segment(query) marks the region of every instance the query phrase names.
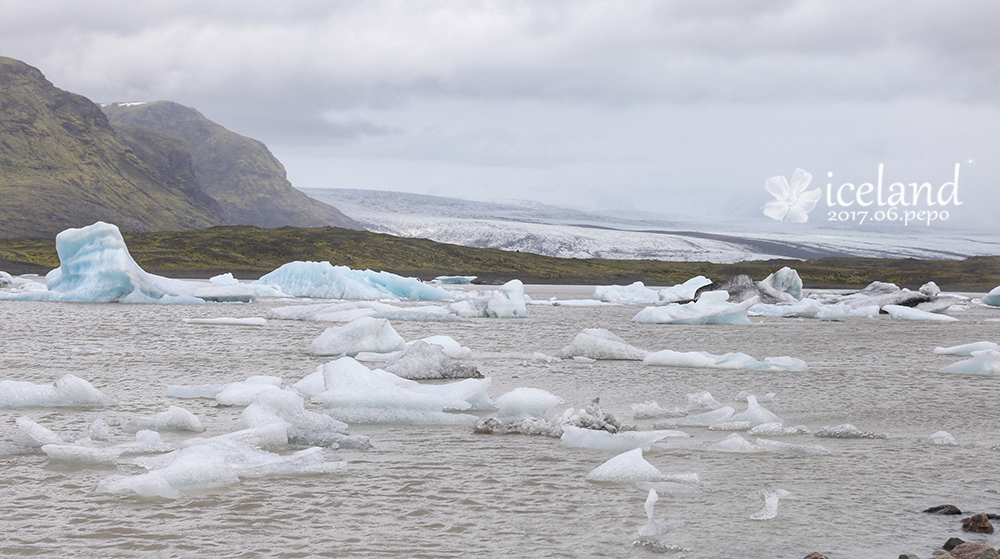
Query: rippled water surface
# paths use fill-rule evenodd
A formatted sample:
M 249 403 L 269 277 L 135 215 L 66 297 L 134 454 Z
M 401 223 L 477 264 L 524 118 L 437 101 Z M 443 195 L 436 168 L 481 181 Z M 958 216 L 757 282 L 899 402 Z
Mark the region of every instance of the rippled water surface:
M 444 333 L 473 350 L 475 363 L 492 381 L 490 395 L 496 397 L 519 385 L 545 389 L 577 408 L 594 398 L 619 419 L 648 430 L 654 421 L 632 419 L 631 404 L 655 399 L 662 407 L 687 406 L 686 394 L 706 390 L 741 412 L 745 404 L 731 402 L 739 391 L 777 395 L 764 405 L 790 425 L 806 425 L 811 431 L 848 422 L 863 430 L 890 434 L 888 439 L 819 439 L 809 434 L 776 438 L 787 443 L 824 445 L 832 453 L 824 456 L 752 455 L 655 448 L 644 457 L 664 474 L 698 473 L 705 489 L 697 495 L 662 495 L 655 509 L 658 520 L 684 524 L 639 546 L 646 492 L 635 487 L 593 484 L 583 478 L 615 453 L 563 447 L 557 439 L 516 435 L 476 435 L 467 427 L 351 425 L 351 433 L 371 436 L 374 450 L 337 452 L 348 464 L 336 474 L 244 480 L 236 487 L 166 500 L 95 493 L 96 484 L 110 475 L 144 472 L 124 458 L 114 467 L 92 468 L 48 464 L 44 455 L 0 457 L 0 556 L 427 557 L 666 557 L 801 558 L 813 550 L 835 558 L 894 557 L 907 551 L 926 558 L 951 535 L 1000 545 L 1000 537 L 963 535 L 958 519 L 921 514 L 926 507 L 948 503 L 970 512 L 1000 512 L 998 401 L 998 378 L 938 373 L 939 368 L 964 358 L 932 354 L 934 347 L 1000 339 L 1000 311 L 981 309 L 953 313 L 961 323 L 931 323 L 880 318 L 837 321 L 758 319 L 750 326 L 637 325 L 629 320 L 641 307 L 530 306 L 528 320 L 483 319 L 464 322 L 393 322 L 393 326 L 407 341 Z M 68 439 L 82 438 L 95 418 L 111 424 L 114 443 L 131 439 L 117 428 L 134 415 L 152 415 L 176 404 L 197 414 L 212 435 L 230 432 L 242 409 L 216 406 L 213 400 L 177 400 L 164 395 L 167 384 L 229 383 L 260 374 L 279 376 L 293 384 L 327 360 L 306 354 L 308 345 L 328 324 L 272 320 L 263 328 L 186 324 L 182 319 L 263 316 L 271 303 L 182 306 L 0 302 L 0 379 L 50 383 L 68 372 L 85 379 L 117 401 L 111 408 L 29 408 L 0 410 L 0 441 L 11 441 L 17 416 L 26 415 Z M 744 352 L 758 358 L 787 355 L 805 360 L 811 369 L 803 373 L 647 367 L 638 362 L 540 363 L 527 359 L 534 351 L 554 355 L 583 328 L 606 328 L 644 350 Z M 750 520 L 765 504 L 759 490 L 766 483 L 789 491 L 772 520 Z M 534 299 L 590 297 L 593 288 L 528 286 Z M 942 429 L 955 437 L 958 446 L 931 445 L 921 440 Z M 719 441 L 731 433 L 685 427 L 699 441 Z M 92 353 L 73 353 L 75 346 L 100 349 Z M 180 441 L 184 435 L 164 434 L 166 441 Z

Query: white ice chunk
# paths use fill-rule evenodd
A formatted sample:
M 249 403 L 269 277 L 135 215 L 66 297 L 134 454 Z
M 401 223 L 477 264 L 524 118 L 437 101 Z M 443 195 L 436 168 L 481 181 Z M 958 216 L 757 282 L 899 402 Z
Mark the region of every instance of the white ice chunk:
M 971 356 L 973 352 L 992 349 L 996 350 L 1000 349 L 1000 344 L 986 341 L 977 342 L 949 347 L 936 347 L 932 352 L 936 354 L 947 354 L 954 355 Z
M 712 411 L 696 415 L 683 417 L 671 420 L 672 423 L 679 426 L 702 426 L 707 427 L 717 423 L 728 421 L 733 415 L 735 411 L 732 407 L 726 406 Z
M 945 431 L 937 431 L 925 440 L 929 444 L 947 446 L 953 446 L 958 444 L 952 435 Z
M 470 297 L 448 306 L 451 311 L 462 317 L 517 318 L 523 318 L 527 316 L 527 311 L 523 283 L 519 280 L 511 280 L 505 284 L 498 290 L 490 295 L 475 298 Z
M 283 380 L 279 377 L 260 375 L 247 377 L 245 381 L 226 384 L 223 389 L 215 395 L 215 399 L 220 405 L 231 406 L 248 406 L 258 394 L 264 391 L 275 390 L 279 390 Z
M 704 449 L 716 452 L 739 453 L 747 454 L 752 453 L 759 453 L 764 452 L 764 449 L 748 441 L 737 433 L 733 433 L 721 441 L 707 445 Z
M 194 414 L 180 407 L 170 406 L 166 412 L 144 417 L 135 417 L 131 419 L 121 428 L 124 433 L 135 433 L 141 430 L 166 431 L 184 431 L 201 432 L 205 430 L 200 421 Z
M 617 303 L 627 303 L 631 304 L 640 303 L 652 303 L 659 302 L 660 298 L 657 292 L 646 287 L 640 280 L 628 286 L 620 286 L 616 285 L 606 286 L 596 286 L 593 297 L 597 301 Z
M 783 295 L 789 295 L 792 299 L 788 302 L 793 302 L 802 298 L 802 290 L 803 284 L 796 270 L 787 267 L 783 267 L 757 284 L 761 290 L 773 296 L 784 299 Z
M 303 399 L 291 390 L 278 390 L 259 393 L 236 421 L 236 429 L 240 430 L 257 428 L 279 423 L 286 425 L 287 442 L 291 444 L 341 448 L 367 449 L 372 446 L 367 436 L 349 436 L 347 424 L 337 420 L 328 415 L 305 410 Z
M 780 423 L 776 422 L 774 423 L 766 423 L 758 425 L 749 430 L 748 434 L 754 436 L 784 436 L 804 434 L 809 434 L 809 428 L 803 425 L 787 427 Z
M 435 284 L 458 285 L 467 285 L 472 283 L 478 276 L 438 276 L 428 283 Z
M 656 489 L 650 487 L 644 507 L 647 517 L 647 524 L 638 530 L 639 535 L 648 537 L 661 535 L 667 533 L 670 529 L 684 524 L 682 522 L 668 523 L 659 523 L 654 520 L 654 507 L 658 499 L 658 495 Z
M 54 444 L 45 444 L 40 449 L 46 454 L 51 462 L 58 462 L 81 466 L 102 465 L 115 465 L 123 449 L 113 447 L 107 448 L 97 448 L 78 445 Z
M 676 407 L 672 409 L 665 409 L 659 406 L 658 402 L 652 401 L 648 401 L 643 403 L 635 403 L 631 405 L 634 419 L 651 419 L 673 417 L 682 417 L 688 414 L 686 411 Z
M 36 449 L 47 444 L 64 444 L 65 442 L 62 438 L 52 431 L 42 426 L 27 416 L 21 416 L 16 419 L 17 430 L 13 437 L 13 443 L 17 446 L 32 449 Z
M 71 374 L 67 374 L 51 384 L 40 385 L 23 381 L 0 381 L 0 407 L 19 407 L 32 406 L 55 407 L 81 407 L 106 406 L 114 404 L 114 400 L 109 397 L 86 381 Z
M 708 391 L 702 391 L 702 392 L 687 394 L 688 408 L 690 410 L 711 410 L 718 409 L 721 405 Z
M 98 441 L 107 441 L 110 437 L 110 429 L 107 423 L 102 419 L 98 418 L 91 423 L 88 430 L 88 436 L 91 440 Z
M 563 403 L 563 399 L 544 390 L 527 387 L 518 387 L 496 398 L 495 402 L 499 409 L 498 417 L 506 419 L 521 418 L 542 418 L 552 408 Z
M 436 335 L 423 338 L 419 341 L 441 346 L 445 355 L 454 359 L 466 359 L 472 357 L 472 350 L 463 346 L 449 336 L 443 335 Z
M 1000 350 L 992 349 L 985 349 L 971 352 L 972 358 L 949 365 L 940 369 L 940 372 L 966 374 L 989 375 L 1000 375 Z
M 755 396 L 751 395 L 748 398 L 748 409 L 742 413 L 736 414 L 728 419 L 732 422 L 748 422 L 751 428 L 761 424 L 772 423 L 781 423 L 780 418 L 762 406 L 758 403 Z
M 210 283 L 220 285 L 235 285 L 239 284 L 239 280 L 234 277 L 232 273 L 226 273 L 222 274 L 211 277 L 209 280 Z
M 803 372 L 808 370 L 806 363 L 799 359 L 785 356 L 779 357 L 768 357 L 763 361 L 759 361 L 748 355 L 736 352 L 720 355 L 716 355 L 706 352 L 678 352 L 670 350 L 663 350 L 658 352 L 647 354 L 643 361 L 645 365 L 658 366 L 692 367 L 728 369 L 738 369 Z
M 784 304 L 769 304 L 759 303 L 752 306 L 748 309 L 748 316 L 760 316 L 794 318 L 841 319 L 856 317 L 876 317 L 879 313 L 879 305 L 868 305 L 855 308 L 845 303 L 824 304 L 816 300 L 807 298 L 790 305 Z
M 921 286 L 918 290 L 923 294 L 932 297 L 936 296 L 941 293 L 941 289 L 937 286 L 935 282 L 931 281 Z
M 769 453 L 796 455 L 823 455 L 830 454 L 830 451 L 820 445 L 815 445 L 793 444 L 779 441 L 757 438 L 756 444 Z
M 751 324 L 746 311 L 760 300 L 756 296 L 740 303 L 728 303 L 729 294 L 724 291 L 703 292 L 699 299 L 694 302 L 683 304 L 672 303 L 665 306 L 653 307 L 648 307 L 639 312 L 632 320 L 639 323 L 674 324 L 704 324 L 711 323 L 734 324 Z
M 900 320 L 924 320 L 953 322 L 959 319 L 946 315 L 924 311 L 919 309 L 897 305 L 883 305 L 882 310 L 888 313 L 891 319 Z
M 565 424 L 561 440 L 562 444 L 570 447 L 621 452 L 638 448 L 644 451 L 649 451 L 653 443 L 668 437 L 689 437 L 690 435 L 681 431 L 669 430 L 645 431 L 628 431 L 613 433 L 601 430 L 585 429 Z
M 700 275 L 686 281 L 682 284 L 675 285 L 668 288 L 660 289 L 657 293 L 660 302 L 676 302 L 693 300 L 698 289 L 712 283 L 710 279 Z
M 417 341 L 384 363 L 382 369 L 406 379 L 443 379 L 466 378 L 482 378 L 481 372 L 475 366 L 457 361 L 446 355 L 442 346 L 421 341 Z
M 295 320 L 325 322 L 350 322 L 357 318 L 374 315 L 377 311 L 370 307 L 363 307 L 351 302 L 337 302 L 333 303 L 303 304 L 271 308 L 266 314 L 266 319 L 287 320 Z
M 310 344 L 309 351 L 312 355 L 341 355 L 354 356 L 361 352 L 386 353 L 406 349 L 406 342 L 392 327 L 387 319 L 379 319 L 368 317 L 360 317 L 340 327 L 332 327 L 328 328 Z
M 789 495 L 788 491 L 779 488 L 775 488 L 769 485 L 765 485 L 759 492 L 764 496 L 765 500 L 764 508 L 750 517 L 753 520 L 766 520 L 773 519 L 777 514 L 778 504 L 780 499 Z
M 813 434 L 816 437 L 822 438 L 869 439 L 884 439 L 888 438 L 888 434 L 881 434 L 868 431 L 863 431 L 851 424 L 843 424 L 836 426 L 825 426 Z
M 341 266 L 334 266 L 327 262 L 309 262 L 298 261 L 288 263 L 261 277 L 254 284 L 279 286 L 283 293 L 297 297 L 344 299 L 368 299 L 375 300 L 388 297 L 422 300 L 443 300 L 452 299 L 451 295 L 445 290 L 427 285 L 414 278 L 407 278 L 386 272 L 360 271 Z
M 662 473 L 643 458 L 642 449 L 636 448 L 612 458 L 588 473 L 585 479 L 592 482 L 607 483 L 630 484 L 642 482 L 648 482 L 665 481 Z
M 634 347 L 606 329 L 593 328 L 585 329 L 576 336 L 571 343 L 562 349 L 557 356 L 564 359 L 581 356 L 593 359 L 610 360 L 642 360 L 648 353 L 647 351 Z

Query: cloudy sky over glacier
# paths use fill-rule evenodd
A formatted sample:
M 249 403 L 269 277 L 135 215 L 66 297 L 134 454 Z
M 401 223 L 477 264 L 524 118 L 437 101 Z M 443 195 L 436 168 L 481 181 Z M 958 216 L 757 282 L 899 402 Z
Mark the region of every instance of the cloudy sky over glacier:
M 765 180 L 803 169 L 814 175 L 808 189 L 821 188 L 819 204 L 809 213 L 809 227 L 828 221 L 831 213 L 878 209 L 874 191 L 857 197 L 859 185 L 876 182 L 882 164 L 886 203 L 891 182 L 930 184 L 935 205 L 909 209 L 950 210 L 951 224 L 1000 229 L 1000 94 L 1000 3 L 976 1 L 702 1 L 339 1 L 238 1 L 0 0 L 0 53 L 37 66 L 58 87 L 104 102 L 169 99 L 193 107 L 231 130 L 264 141 L 285 165 L 294 186 L 393 190 L 486 200 L 526 199 L 587 209 L 641 210 L 722 219 L 737 217 L 772 222 L 761 210 L 769 200 L 794 207 L 796 201 L 765 190 Z M 959 164 L 958 196 L 938 190 L 954 178 Z

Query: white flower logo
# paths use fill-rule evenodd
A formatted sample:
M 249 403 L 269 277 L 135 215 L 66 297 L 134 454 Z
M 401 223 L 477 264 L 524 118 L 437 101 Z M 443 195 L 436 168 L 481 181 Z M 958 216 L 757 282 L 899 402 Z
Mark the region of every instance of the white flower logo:
M 788 221 L 798 223 L 804 223 L 808 221 L 808 213 L 814 208 L 821 197 L 821 189 L 817 188 L 810 191 L 805 191 L 812 179 L 812 175 L 798 167 L 793 174 L 791 188 L 784 176 L 778 176 L 768 179 L 765 183 L 765 189 L 777 199 L 770 201 L 763 206 L 763 211 L 765 215 L 779 221 Z

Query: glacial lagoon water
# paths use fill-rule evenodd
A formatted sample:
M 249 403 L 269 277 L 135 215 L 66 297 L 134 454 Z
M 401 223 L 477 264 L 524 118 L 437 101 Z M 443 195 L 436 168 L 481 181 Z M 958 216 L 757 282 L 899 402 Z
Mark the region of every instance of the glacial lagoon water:
M 1000 546 L 1000 535 L 964 535 L 957 517 L 925 515 L 922 509 L 948 503 L 968 512 L 1000 512 L 1000 475 L 998 469 L 1000 378 L 940 373 L 939 368 L 965 358 L 933 354 L 934 347 L 1000 339 L 1000 309 L 974 309 L 950 313 L 961 321 L 948 323 L 863 318 L 834 321 L 756 318 L 751 326 L 637 324 L 630 320 L 643 306 L 530 306 L 528 319 L 476 319 L 457 322 L 392 322 L 406 340 L 446 334 L 474 351 L 473 361 L 491 381 L 493 398 L 521 385 L 550 391 L 577 408 L 599 396 L 601 406 L 623 422 L 647 429 L 664 420 L 633 420 L 631 404 L 655 400 L 664 408 L 687 405 L 686 394 L 708 390 L 721 404 L 746 409 L 733 399 L 740 391 L 776 396 L 763 405 L 790 425 L 805 425 L 812 431 L 849 422 L 862 430 L 889 434 L 887 439 L 821 439 L 809 434 L 770 438 L 788 443 L 822 445 L 829 455 L 737 454 L 655 446 L 643 457 L 665 474 L 698 473 L 702 491 L 683 495 L 660 494 L 654 513 L 658 522 L 683 523 L 662 535 L 644 538 L 646 490 L 634 486 L 591 484 L 584 476 L 616 453 L 565 447 L 559 440 L 540 436 L 474 434 L 469 427 L 352 425 L 349 432 L 370 436 L 374 449 L 328 451 L 346 460 L 346 467 L 331 474 L 242 480 L 237 486 L 165 500 L 94 492 L 98 483 L 110 475 L 143 473 L 125 457 L 115 466 L 86 467 L 49 463 L 44 455 L 0 457 L 0 555 L 47 557 L 710 557 L 799 559 L 816 550 L 832 558 L 893 558 L 906 551 L 926 558 L 951 535 Z M 309 343 L 329 324 L 271 320 L 263 328 L 184 323 L 190 318 L 261 317 L 279 301 L 244 304 L 154 305 L 0 302 L 0 379 L 50 383 L 69 372 L 86 380 L 118 402 L 109 408 L 0 408 L 0 441 L 9 441 L 22 414 L 70 440 L 83 437 L 92 421 L 102 417 L 111 427 L 113 443 L 130 440 L 119 428 L 131 417 L 156 414 L 176 404 L 198 415 L 210 435 L 230 432 L 242 408 L 217 406 L 213 400 L 180 400 L 164 395 L 167 384 L 227 383 L 258 375 L 280 376 L 290 386 L 329 359 L 307 354 Z M 787 355 L 806 361 L 808 372 L 772 372 L 646 366 L 635 361 L 543 362 L 530 358 L 535 351 L 553 356 L 584 328 L 605 328 L 643 350 L 744 352 L 756 358 Z M 535 300 L 590 298 L 593 287 L 527 286 L 526 291 Z M 772 520 L 751 520 L 764 506 L 763 485 L 787 490 Z M 685 426 L 696 444 L 723 440 L 732 433 Z M 957 445 L 934 445 L 925 440 L 940 430 L 952 434 Z M 163 433 L 164 440 L 176 443 L 190 435 Z

